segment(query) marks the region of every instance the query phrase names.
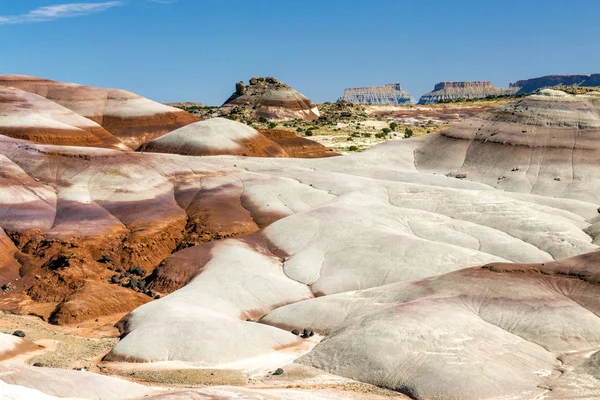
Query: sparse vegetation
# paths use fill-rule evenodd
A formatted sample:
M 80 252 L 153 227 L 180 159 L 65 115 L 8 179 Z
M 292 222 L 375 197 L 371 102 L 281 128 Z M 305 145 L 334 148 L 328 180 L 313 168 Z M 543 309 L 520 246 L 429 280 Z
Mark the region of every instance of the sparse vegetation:
M 413 134 L 414 134 L 412 129 L 406 128 L 404 134 L 404 138 L 409 138 L 413 136 Z

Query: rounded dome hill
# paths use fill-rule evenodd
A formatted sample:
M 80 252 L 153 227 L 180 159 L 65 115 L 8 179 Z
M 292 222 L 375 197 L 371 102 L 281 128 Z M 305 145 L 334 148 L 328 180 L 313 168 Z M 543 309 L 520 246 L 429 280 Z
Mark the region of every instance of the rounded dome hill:
M 253 77 L 247 86 L 242 82 L 236 83 L 236 91 L 226 101 L 219 110 L 222 115 L 237 114 L 252 118 L 263 118 L 278 121 L 300 119 L 311 121 L 317 119 L 320 115 L 317 106 L 309 99 L 301 93 L 272 77 L 261 78 Z
M 217 117 L 207 120 L 190 124 L 141 146 L 138 150 L 147 152 L 166 153 L 194 156 L 225 155 L 233 155 L 259 157 L 281 157 L 314 158 L 338 155 L 324 146 L 306 139 L 298 137 L 292 132 L 273 130 L 266 130 L 258 131 L 247 125 L 229 119 Z

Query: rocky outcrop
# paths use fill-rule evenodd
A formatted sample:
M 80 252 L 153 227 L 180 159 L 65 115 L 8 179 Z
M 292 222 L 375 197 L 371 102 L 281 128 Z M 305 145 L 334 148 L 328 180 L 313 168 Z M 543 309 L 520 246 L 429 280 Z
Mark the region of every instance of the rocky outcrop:
M 70 83 L 66 83 L 22 75 L 0 75 L 0 86 L 7 87 L 13 87 L 42 96 L 94 122 L 119 139 L 129 147 L 134 150 L 142 144 L 187 124 L 198 121 L 196 117 L 182 110 L 164 105 L 127 91 L 116 89 L 109 89 L 97 88 Z
M 600 86 L 600 74 L 584 74 L 580 75 L 549 75 L 531 79 L 521 80 L 510 84 L 510 88 L 517 91 L 520 94 L 527 94 L 532 93 L 540 89 L 557 86 Z
M 411 95 L 402 89 L 401 83 L 393 83 L 382 86 L 351 88 L 345 89 L 343 96 L 338 100 L 352 103 L 369 104 L 410 104 L 415 102 Z
M 236 84 L 236 90 L 219 109 L 220 115 L 233 115 L 251 119 L 264 118 L 268 120 L 279 121 L 298 119 L 311 121 L 316 119 L 320 116 L 317 106 L 305 96 L 287 85 L 274 78 L 269 77 L 265 78 L 253 77 L 247 85 Z
M 491 96 L 499 96 L 513 94 L 517 91 L 513 88 L 505 89 L 495 87 L 490 81 L 478 81 L 476 82 L 441 82 L 435 85 L 434 90 L 422 96 L 419 101 L 419 104 L 429 104 L 436 103 L 441 101 L 471 99 L 485 98 Z

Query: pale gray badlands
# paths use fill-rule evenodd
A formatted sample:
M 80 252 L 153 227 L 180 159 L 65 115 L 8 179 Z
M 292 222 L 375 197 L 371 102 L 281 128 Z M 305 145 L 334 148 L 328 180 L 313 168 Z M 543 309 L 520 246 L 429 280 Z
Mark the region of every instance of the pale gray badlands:
M 77 104 L 95 89 L 60 102 L 38 87 L 64 87 L 44 80 L 41 84 L 16 83 L 1 93 L 0 112 L 0 271 L 3 311 L 38 315 L 63 334 L 88 335 L 106 321 L 117 324 L 119 339 L 110 326 L 92 339 L 114 341 L 110 351 L 89 358 L 91 372 L 32 366 L 28 355 L 53 354 L 49 342 L 30 339 L 31 327 L 23 322 L 24 338 L 0 335 L 0 393 L 15 399 L 83 398 L 88 399 L 374 399 L 391 398 L 444 399 L 591 399 L 600 397 L 600 213 L 600 92 L 577 95 L 546 89 L 482 113 L 438 133 L 407 139 L 392 140 L 353 155 L 323 158 L 247 157 L 240 155 L 263 138 L 258 130 L 224 119 L 188 122 L 160 134 L 158 129 L 119 125 L 116 130 L 90 118 Z M 227 103 L 239 105 L 249 90 L 260 92 L 255 112 L 278 119 L 292 115 L 317 118 L 312 102 L 283 84 L 257 80 Z M 124 117 L 146 115 L 164 128 L 167 120 L 177 125 L 188 117 L 128 93 L 130 107 Z M 13 112 L 14 100 L 31 104 L 21 117 Z M 204 378 L 177 383 L 190 374 Z M 82 142 L 65 142 L 76 133 Z M 209 376 L 228 377 L 212 384 Z M 179 381 L 168 381 L 176 370 Z M 277 100 L 288 95 L 294 102 Z

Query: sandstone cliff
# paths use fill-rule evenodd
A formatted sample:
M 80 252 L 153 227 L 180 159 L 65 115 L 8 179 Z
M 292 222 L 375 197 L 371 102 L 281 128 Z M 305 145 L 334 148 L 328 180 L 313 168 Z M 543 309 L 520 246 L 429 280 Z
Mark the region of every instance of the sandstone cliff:
M 352 103 L 369 104 L 411 104 L 415 102 L 411 95 L 402 89 L 401 83 L 393 83 L 382 86 L 351 88 L 345 89 L 343 96 L 338 100 Z
M 550 75 L 524 80 L 520 80 L 509 85 L 511 89 L 518 91 L 519 94 L 525 94 L 532 93 L 540 89 L 562 85 L 567 86 L 600 86 L 600 74 L 584 74 L 582 75 Z
M 513 88 L 505 89 L 495 87 L 490 81 L 479 81 L 475 82 L 441 82 L 435 85 L 434 90 L 422 96 L 419 101 L 419 104 L 430 104 L 445 100 L 471 99 L 484 98 L 490 96 L 499 96 L 503 95 L 514 94 L 518 89 Z

